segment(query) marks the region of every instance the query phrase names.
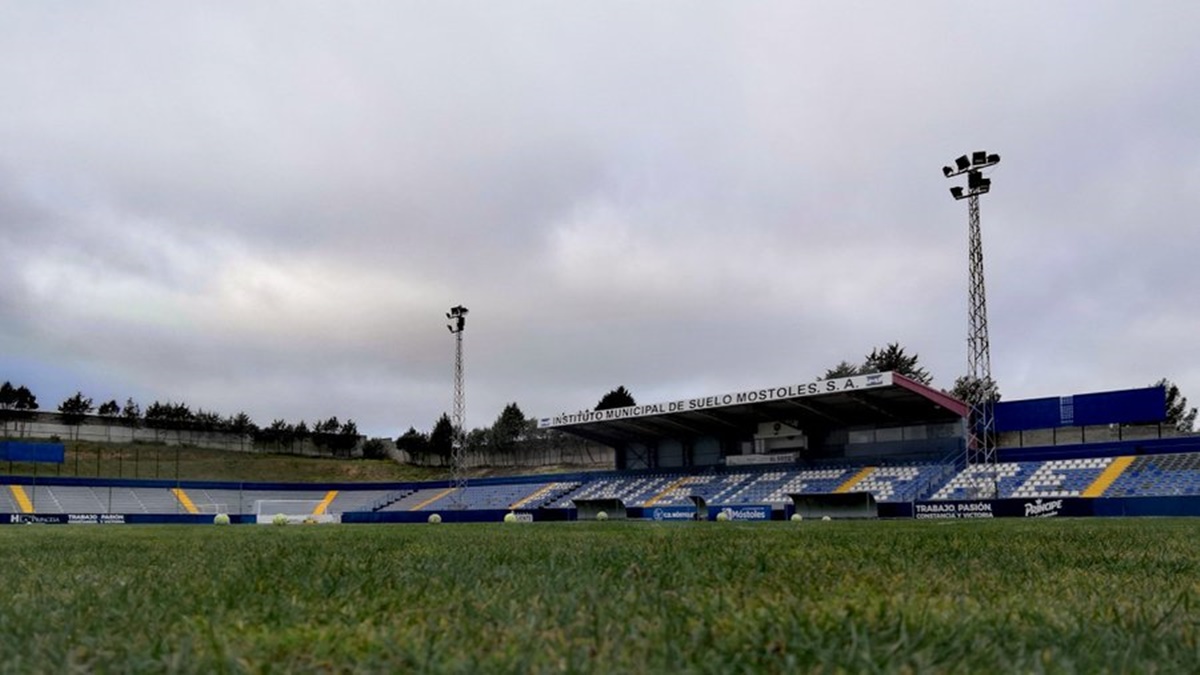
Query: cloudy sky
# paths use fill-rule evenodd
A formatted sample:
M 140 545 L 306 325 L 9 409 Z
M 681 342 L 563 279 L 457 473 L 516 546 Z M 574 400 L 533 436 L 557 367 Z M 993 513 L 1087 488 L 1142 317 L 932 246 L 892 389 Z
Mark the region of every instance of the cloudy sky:
M 547 2 L 0 3 L 0 379 L 28 385 L 48 410 L 79 389 L 95 399 L 173 400 L 227 414 L 243 410 L 260 422 L 349 416 L 370 434 L 395 436 L 411 425 L 427 430 L 452 401 L 453 343 L 442 314 L 452 305 L 466 304 L 467 423 L 487 426 L 511 400 L 532 417 L 589 407 L 618 384 L 645 402 L 811 381 L 841 359 L 858 360 L 873 347 L 898 340 L 947 388 L 966 368 L 967 208 L 950 197 L 940 168 L 965 152 L 984 148 L 1003 156 L 982 209 L 993 366 L 1005 400 L 1139 386 L 1166 376 L 1199 400 L 1200 102 L 1200 5 L 1193 2 Z

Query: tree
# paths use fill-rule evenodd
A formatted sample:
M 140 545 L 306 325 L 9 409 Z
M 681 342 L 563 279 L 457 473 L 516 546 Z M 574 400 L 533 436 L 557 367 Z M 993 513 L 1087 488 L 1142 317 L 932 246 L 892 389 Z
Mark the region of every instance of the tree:
M 293 429 L 290 437 L 292 441 L 300 444 L 300 451 L 303 451 L 305 441 L 311 438 L 311 432 L 305 421 L 303 420 L 297 423 Z
M 1166 378 L 1162 378 L 1152 386 L 1162 386 L 1165 390 L 1166 422 L 1181 432 L 1190 433 L 1194 430 L 1197 411 L 1196 407 L 1188 408 L 1188 401 L 1181 393 L 1177 385 Z
M 257 426 L 245 411 L 241 411 L 235 415 L 230 417 L 227 423 L 227 427 L 229 431 L 238 437 L 241 449 L 245 450 L 245 441 L 247 437 L 252 437 L 257 430 Z
M 225 419 L 218 413 L 200 409 L 195 413 L 194 420 L 194 424 L 195 428 L 204 433 L 210 433 L 223 431 L 227 430 L 227 424 Z
M 115 400 L 111 400 L 100 405 L 97 410 L 98 414 L 106 420 L 106 439 L 111 442 L 111 430 L 120 412 L 120 408 Z
M 605 394 L 596 406 L 595 410 L 603 410 L 626 407 L 635 406 L 636 402 L 631 393 L 622 385 L 615 389 Z
M 372 438 L 367 440 L 363 443 L 362 454 L 363 458 L 368 459 L 375 459 L 380 460 L 388 458 L 386 445 L 384 439 Z
M 352 419 L 348 419 L 337 428 L 337 433 L 333 440 L 333 449 L 335 453 L 341 456 L 349 457 L 359 440 L 359 436 L 356 424 Z
M 81 392 L 76 392 L 74 395 L 65 400 L 58 406 L 59 416 L 64 424 L 75 427 L 75 440 L 78 440 L 80 426 L 88 413 L 94 411 L 93 400 L 83 396 Z
M 445 459 L 451 458 L 455 434 L 455 429 L 448 415 L 443 413 L 434 426 L 429 438 L 429 445 L 431 453 Z
M 959 400 L 969 404 L 977 400 L 989 400 L 994 403 L 1002 398 L 994 379 L 981 380 L 971 375 L 965 375 L 957 378 L 952 389 L 948 393 Z
M 24 423 L 33 416 L 34 411 L 38 410 L 39 406 L 36 397 L 26 386 L 22 385 L 15 390 L 15 401 L 13 405 L 15 411 L 15 418 L 20 422 L 20 434 L 23 438 L 25 430 Z
M 17 390 L 9 381 L 5 381 L 0 387 L 0 426 L 6 436 L 8 429 L 8 422 L 10 418 L 14 416 L 12 411 L 14 410 L 17 399 Z
M 891 343 L 882 349 L 875 348 L 866 358 L 861 370 L 862 374 L 893 371 L 926 385 L 932 383 L 932 376 L 924 369 L 918 365 L 919 355 L 908 356 L 898 343 Z
M 404 434 L 397 438 L 396 443 L 397 449 L 407 453 L 411 457 L 422 457 L 430 452 L 430 444 L 429 437 L 425 434 L 416 430 L 414 427 L 410 427 Z
M 860 367 L 843 360 L 834 367 L 827 370 L 821 379 L 829 379 L 849 377 L 862 374 Z
M 139 406 L 132 398 L 128 398 L 122 410 L 121 415 L 123 424 L 131 429 L 139 427 L 141 423 L 141 411 Z
M 335 415 L 327 420 L 315 422 L 312 429 L 312 439 L 313 443 L 319 450 L 332 449 L 336 444 L 336 436 L 340 428 L 341 424 Z
M 514 402 L 507 404 L 492 427 L 490 437 L 490 444 L 497 452 L 508 453 L 512 452 L 523 435 L 526 424 L 526 417 L 517 404 Z

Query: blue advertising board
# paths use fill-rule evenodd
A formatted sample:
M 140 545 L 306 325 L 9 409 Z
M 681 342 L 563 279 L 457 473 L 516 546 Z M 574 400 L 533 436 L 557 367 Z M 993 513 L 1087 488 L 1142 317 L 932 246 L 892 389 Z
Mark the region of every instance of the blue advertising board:
M 65 448 L 62 443 L 3 441 L 0 445 L 0 461 L 25 462 L 55 463 L 62 464 L 65 459 Z
M 751 521 L 768 521 L 772 519 L 772 507 L 768 505 L 739 505 L 735 506 L 709 506 L 708 511 L 708 520 L 716 520 L 719 514 L 724 513 L 728 520 Z
M 642 518 L 647 520 L 662 521 L 691 521 L 697 519 L 697 508 L 694 506 L 656 506 L 652 507 L 645 507 L 642 512 Z

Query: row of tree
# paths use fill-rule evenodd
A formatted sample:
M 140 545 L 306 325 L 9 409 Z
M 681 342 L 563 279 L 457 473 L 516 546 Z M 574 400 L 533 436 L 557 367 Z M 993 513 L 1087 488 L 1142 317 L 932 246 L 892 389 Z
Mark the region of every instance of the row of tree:
M 60 403 L 57 409 L 60 422 L 74 429 L 74 436 L 78 440 L 79 428 L 93 412 L 106 422 L 110 439 L 112 427 L 118 426 L 153 429 L 161 441 L 163 435 L 174 431 L 177 440 L 184 441 L 184 434 L 191 434 L 193 442 L 197 434 L 221 433 L 240 437 L 244 450 L 247 440 L 255 446 L 293 451 L 308 442 L 317 448 L 339 455 L 349 455 L 358 443 L 359 433 L 354 420 L 339 421 L 336 416 L 315 422 L 310 428 L 304 420 L 294 424 L 277 419 L 268 426 L 260 428 L 245 411 L 228 416 L 202 409 L 193 410 L 185 403 L 154 401 L 144 410 L 130 397 L 123 406 L 112 400 L 96 405 L 93 399 L 77 392 Z M 39 409 L 36 398 L 25 385 L 17 387 L 6 381 L 0 387 L 0 417 L 5 423 L 4 432 L 9 420 L 27 421 Z
M 428 434 L 411 427 L 396 440 L 396 448 L 417 457 L 432 456 L 447 458 L 451 455 L 456 439 L 467 453 L 485 451 L 502 454 L 514 452 L 521 443 L 530 440 L 537 431 L 536 420 L 527 419 L 516 402 L 506 405 L 496 420 L 490 427 L 476 428 L 458 435 L 454 426 L 448 415 L 443 413 Z

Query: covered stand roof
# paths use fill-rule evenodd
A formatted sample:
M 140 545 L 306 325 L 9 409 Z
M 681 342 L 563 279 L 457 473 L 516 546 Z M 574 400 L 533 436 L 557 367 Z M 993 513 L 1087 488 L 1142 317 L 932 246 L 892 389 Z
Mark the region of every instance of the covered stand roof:
M 553 428 L 611 446 L 658 439 L 710 436 L 752 435 L 760 423 L 781 422 L 810 432 L 814 431 L 871 426 L 894 426 L 961 419 L 969 414 L 967 406 L 953 397 L 897 373 L 887 372 L 733 393 L 598 411 L 577 411 L 539 420 L 539 428 Z

